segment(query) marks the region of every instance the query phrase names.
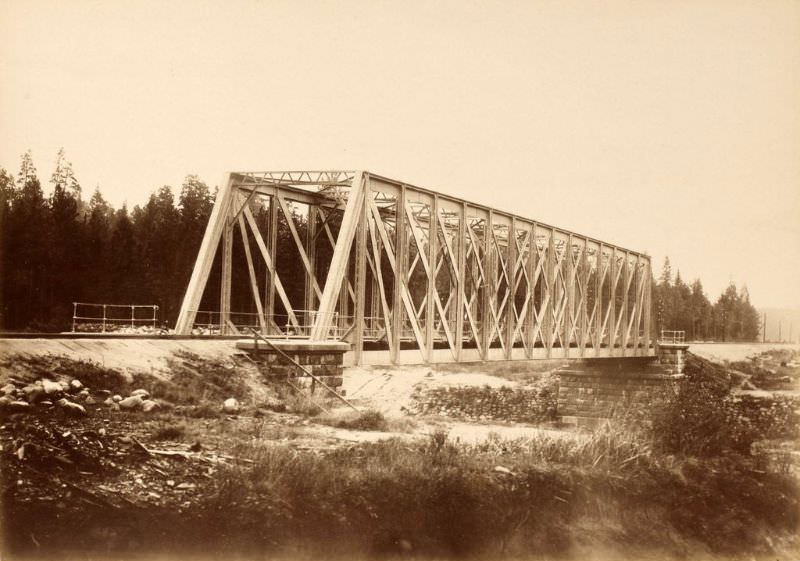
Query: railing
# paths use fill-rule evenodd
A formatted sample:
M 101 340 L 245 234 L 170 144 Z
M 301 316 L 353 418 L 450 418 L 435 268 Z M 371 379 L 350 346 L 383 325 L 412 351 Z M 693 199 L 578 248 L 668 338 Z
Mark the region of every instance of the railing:
M 685 342 L 685 331 L 666 330 L 662 330 L 661 335 L 659 339 L 659 343 L 672 344 L 681 344 Z
M 144 324 L 157 330 L 159 305 L 136 305 L 102 304 L 73 302 L 72 332 L 82 331 L 89 332 L 100 332 L 117 331 L 123 328 L 135 328 Z M 136 313 L 141 310 L 149 310 L 153 313 L 146 316 L 141 318 L 141 313 Z
M 318 312 L 314 310 L 299 310 L 292 310 L 297 323 L 291 321 L 288 314 L 273 314 L 264 316 L 267 335 L 285 338 L 305 338 L 309 336 Z M 222 328 L 221 311 L 212 311 L 196 310 L 191 312 L 195 314 L 195 319 L 192 330 L 194 334 L 211 335 L 217 335 L 224 331 Z M 261 330 L 261 323 L 258 312 L 235 312 L 228 313 L 228 327 L 233 326 L 235 330 L 243 333 L 248 332 L 252 329 Z M 344 336 L 352 322 L 352 316 L 344 316 L 334 313 L 328 338 L 336 339 Z

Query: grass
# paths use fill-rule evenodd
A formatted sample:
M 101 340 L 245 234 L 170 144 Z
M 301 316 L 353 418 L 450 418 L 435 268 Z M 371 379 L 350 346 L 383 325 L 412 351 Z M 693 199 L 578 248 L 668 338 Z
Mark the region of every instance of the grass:
M 620 547 L 630 552 L 658 549 L 666 556 L 685 556 L 688 549 L 722 555 L 771 552 L 765 535 L 776 544 L 789 542 L 799 529 L 797 480 L 785 475 L 766 471 L 741 458 L 721 457 L 706 460 L 658 454 L 643 433 L 611 425 L 579 440 L 548 437 L 510 441 L 495 438 L 477 446 L 453 442 L 442 430 L 416 443 L 395 439 L 340 449 L 325 455 L 300 453 L 259 440 L 240 445 L 235 454 L 255 463 L 227 468 L 220 477 L 218 494 L 208 497 L 207 514 L 198 524 L 218 528 L 229 543 L 266 545 L 260 535 L 282 544 L 302 543 L 316 552 L 369 557 L 399 553 L 408 548 L 419 556 L 439 558 L 470 556 L 564 556 L 584 543 Z M 233 504 L 247 506 L 245 511 L 222 507 Z

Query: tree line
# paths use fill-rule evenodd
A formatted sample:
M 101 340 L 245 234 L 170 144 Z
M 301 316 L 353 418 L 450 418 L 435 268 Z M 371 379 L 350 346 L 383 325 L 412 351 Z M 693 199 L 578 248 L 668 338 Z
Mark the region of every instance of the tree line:
M 713 305 L 706 296 L 701 281 L 697 278 L 689 285 L 684 282 L 679 270 L 673 279 L 670 261 L 666 257 L 659 280 L 653 282 L 653 301 L 657 330 L 683 330 L 689 340 L 740 341 L 754 341 L 758 340 L 761 327 L 759 313 L 752 304 L 746 286 L 739 289 L 732 282 L 721 294 Z
M 215 193 L 195 175 L 187 175 L 177 197 L 170 186 L 163 186 L 151 194 L 146 204 L 129 209 L 125 204 L 115 210 L 97 188 L 87 201 L 62 148 L 57 155 L 55 169 L 50 178 L 51 195 L 45 195 L 30 151 L 23 155 L 17 177 L 0 167 L 0 301 L 0 329 L 15 330 L 61 331 L 71 324 L 73 302 L 159 304 L 162 318 L 174 322 L 213 204 Z
M 73 302 L 80 302 L 159 305 L 160 319 L 173 327 L 217 193 L 195 175 L 187 175 L 177 195 L 169 185 L 156 189 L 143 206 L 113 208 L 96 187 L 88 201 L 62 148 L 56 156 L 55 169 L 50 177 L 51 195 L 45 196 L 30 150 L 21 157 L 20 169 L 16 177 L 0 166 L 0 329 L 13 330 L 61 331 L 70 328 Z M 739 290 L 731 283 L 712 306 L 698 278 L 688 286 L 677 272 L 674 278 L 667 258 L 661 276 L 653 282 L 654 321 L 656 329 L 684 330 L 689 339 L 722 340 L 757 340 L 760 331 L 759 316 L 750 301 L 746 286 Z M 292 302 L 302 301 L 303 269 L 298 259 L 286 259 L 277 264 Z M 201 309 L 218 309 L 218 286 L 211 282 L 201 305 Z M 279 247 L 292 247 L 291 234 L 284 219 L 278 222 Z M 249 301 L 248 293 L 234 290 L 233 303 Z M 303 229 L 302 219 L 298 216 L 298 229 Z M 260 278 L 267 271 L 257 270 Z

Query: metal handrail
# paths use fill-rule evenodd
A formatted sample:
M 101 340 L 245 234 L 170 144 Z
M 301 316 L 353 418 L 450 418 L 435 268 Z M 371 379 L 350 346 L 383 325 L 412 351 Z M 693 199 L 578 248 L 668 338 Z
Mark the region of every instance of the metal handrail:
M 159 305 L 105 304 L 78 302 L 73 302 L 72 332 L 76 332 L 76 327 L 81 323 L 87 322 L 101 323 L 102 332 L 105 333 L 109 324 L 115 325 L 128 324 L 133 328 L 138 323 L 152 323 L 153 328 L 157 328 Z M 97 308 L 102 308 L 102 315 L 94 316 L 78 315 L 78 306 L 83 306 Z M 109 317 L 108 314 L 109 309 L 121 309 L 130 309 L 130 317 Z M 152 309 L 152 317 L 142 318 L 136 318 L 136 309 Z

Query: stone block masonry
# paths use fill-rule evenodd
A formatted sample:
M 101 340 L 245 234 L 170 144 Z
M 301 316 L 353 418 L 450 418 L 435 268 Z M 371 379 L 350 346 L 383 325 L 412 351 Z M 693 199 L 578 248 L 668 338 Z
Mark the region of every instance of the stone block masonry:
M 330 387 L 339 388 L 343 382 L 343 356 L 350 348 L 349 344 L 338 342 L 318 342 L 274 340 L 272 344 Z M 236 348 L 245 352 L 253 361 L 259 364 L 261 370 L 267 377 L 292 378 L 298 383 L 312 385 L 313 379 L 273 348 L 262 341 L 249 339 L 237 341 Z
M 558 371 L 560 379 L 558 393 L 558 414 L 562 420 L 576 422 L 582 419 L 604 419 L 623 413 L 630 408 L 637 408 L 647 406 L 673 389 L 675 382 L 683 376 L 675 373 L 674 365 L 662 364 L 654 360 L 654 357 L 642 357 L 583 361 L 575 363 L 568 368 Z

